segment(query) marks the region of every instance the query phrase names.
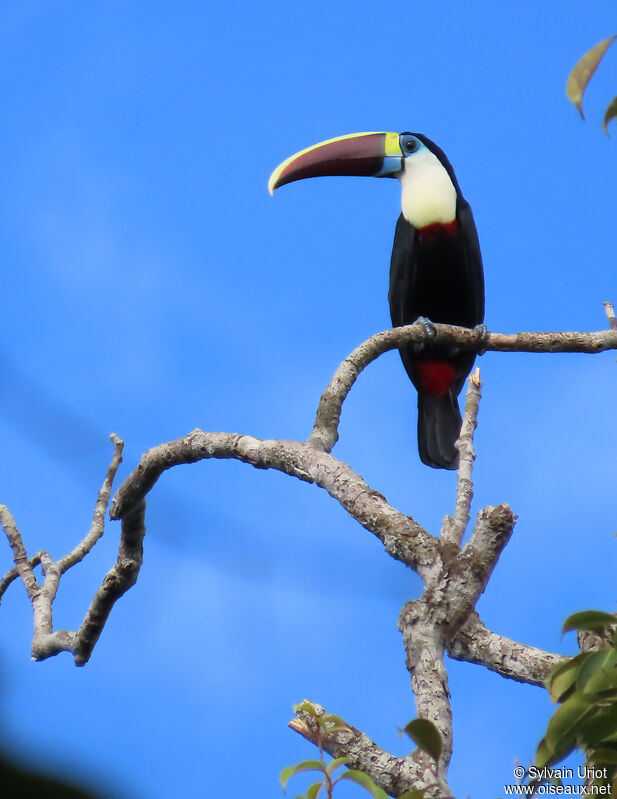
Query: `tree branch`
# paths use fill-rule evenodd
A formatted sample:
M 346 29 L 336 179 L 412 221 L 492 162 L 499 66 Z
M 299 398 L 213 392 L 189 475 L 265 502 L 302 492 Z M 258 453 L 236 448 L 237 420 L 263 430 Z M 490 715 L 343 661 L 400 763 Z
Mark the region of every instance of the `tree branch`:
M 470 519 L 470 512 L 473 495 L 473 464 L 475 457 L 475 452 L 473 446 L 473 437 L 477 424 L 477 419 L 481 394 L 480 370 L 477 368 L 473 374 L 469 376 L 465 408 L 460 436 L 456 445 L 459 451 L 459 464 L 457 484 L 457 490 L 454 516 L 445 516 L 441 536 L 444 547 L 451 547 L 454 552 L 458 551 Z
M 293 441 L 263 440 L 245 435 L 195 430 L 183 438 L 157 446 L 144 453 L 137 467 L 119 488 L 113 500 L 110 512 L 111 519 L 121 518 L 151 490 L 163 471 L 177 465 L 212 458 L 234 458 L 260 469 L 274 469 L 325 489 L 357 521 L 380 539 L 391 556 L 424 575 L 433 566 L 438 550 L 438 541 L 412 519 L 389 505 L 383 495 L 373 489 L 346 464 L 326 453 L 316 451 L 307 444 Z
M 54 562 L 47 552 L 42 551 L 29 560 L 23 540 L 12 515 L 6 506 L 0 506 L 0 522 L 12 548 L 15 565 L 0 582 L 0 596 L 13 580 L 15 572 L 21 577 L 32 605 L 34 618 L 34 632 L 32 642 L 32 657 L 36 660 L 42 660 L 66 650 L 74 654 L 76 664 L 81 665 L 87 660 L 92 648 L 89 644 L 93 634 L 91 626 L 85 629 L 83 625 L 77 633 L 67 630 L 53 631 L 53 618 L 52 609 L 62 575 L 88 554 L 104 532 L 105 515 L 110 496 L 114 478 L 122 458 L 123 443 L 114 433 L 110 437 L 114 445 L 114 454 L 107 470 L 105 479 L 97 498 L 92 524 L 89 531 L 81 543 L 60 560 Z M 131 538 L 130 524 L 135 520 L 136 510 L 128 516 L 127 525 L 129 531 L 123 534 L 118 561 L 126 562 L 126 540 Z M 41 586 L 36 579 L 33 569 L 39 562 L 42 566 L 44 579 Z M 99 590 L 85 620 L 98 608 L 97 599 L 102 589 Z M 110 602 L 105 619 L 114 603 Z M 124 589 L 135 583 L 133 579 Z M 142 527 L 145 534 L 142 509 Z M 104 579 L 108 580 L 114 570 Z M 98 638 L 99 629 L 94 641 Z
M 487 629 L 480 619 L 476 611 L 472 611 L 467 620 L 447 642 L 447 651 L 450 657 L 456 660 L 482 665 L 506 678 L 544 688 L 544 682 L 552 668 L 568 659 L 567 657 L 545 651 L 532 646 L 521 644 Z
M 17 567 L 14 567 L 8 571 L 0 581 L 0 600 L 12 582 L 19 577 L 19 573 Z M 40 565 L 42 557 L 44 553 L 43 551 L 38 551 L 28 562 L 31 570 Z M 6 508 L 6 506 L 0 506 L 0 509 L 2 507 Z
M 143 561 L 143 541 L 146 532 L 145 523 L 145 500 L 134 505 L 122 520 L 121 539 L 116 563 L 105 577 L 101 586 L 97 591 L 81 626 L 76 634 L 72 649 L 75 660 L 75 665 L 82 666 L 87 662 L 115 603 L 125 592 L 135 584 Z
M 451 570 L 450 581 L 451 590 L 456 591 L 457 596 L 465 595 L 467 601 L 474 607 L 484 590 L 501 553 L 511 537 L 516 519 L 509 506 L 505 504 L 494 507 L 488 507 L 479 512 L 476 524 L 470 540 L 465 546 L 457 560 L 457 565 Z M 459 584 L 457 577 L 462 578 Z
M 110 439 L 114 445 L 114 453 L 103 484 L 99 492 L 95 506 L 91 528 L 86 536 L 73 550 L 58 561 L 58 568 L 61 575 L 73 566 L 82 560 L 91 550 L 104 533 L 105 517 L 116 472 L 122 460 L 123 442 L 117 435 L 112 433 Z
M 452 751 L 452 716 L 444 658 L 446 649 L 455 658 L 467 657 L 513 679 L 540 685 L 558 656 L 512 642 L 485 629 L 473 611 L 514 528 L 515 516 L 506 504 L 481 511 L 470 539 L 461 552 L 460 545 L 469 519 L 472 498 L 473 434 L 477 421 L 481 385 L 477 374 L 471 377 L 459 447 L 461 463 L 454 516 L 445 520 L 441 543 L 413 521 L 398 512 L 346 465 L 328 454 L 336 439 L 342 403 L 361 370 L 382 352 L 422 339 L 427 335 L 423 327 L 415 325 L 379 333 L 357 348 L 339 367 L 321 399 L 313 431 L 307 443 L 288 441 L 263 441 L 249 436 L 194 431 L 184 438 L 154 448 L 143 455 L 136 470 L 125 480 L 113 500 L 111 518 L 122 518 L 145 497 L 164 470 L 179 464 L 210 458 L 236 458 L 257 468 L 273 468 L 326 489 L 360 524 L 380 538 L 389 554 L 417 570 L 426 582 L 424 597 L 406 604 L 399 618 L 419 717 L 432 721 L 439 729 L 444 743 L 438 773 L 443 786 Z M 617 347 L 617 333 L 611 330 L 593 334 L 557 333 L 482 336 L 481 332 L 436 324 L 433 340 L 471 349 L 541 352 L 594 352 Z M 375 745 L 355 730 L 353 738 L 335 737 L 330 754 L 356 757 L 355 743 L 362 739 L 368 762 L 381 755 L 372 749 Z M 416 750 L 409 760 L 413 776 L 409 789 L 434 766 L 426 754 Z M 361 766 L 361 757 L 356 764 L 381 784 L 367 764 Z M 471 630 L 479 637 L 475 643 Z
M 406 603 L 398 617 L 419 716 L 433 722 L 441 732 L 443 747 L 438 773 L 428 755 L 417 749 L 409 758 L 394 758 L 352 727 L 332 731 L 324 748 L 335 757 L 344 755 L 392 795 L 420 788 L 427 790 L 426 797 L 450 795 L 445 779 L 452 752 L 452 715 L 444 657 L 446 652 L 453 658 L 478 663 L 511 679 L 541 686 L 550 668 L 564 658 L 513 642 L 486 629 L 474 609 L 514 528 L 515 516 L 506 504 L 481 510 L 468 543 L 460 548 L 469 519 L 473 490 L 473 434 L 477 421 L 481 385 L 477 373 L 470 378 L 463 424 L 459 441 L 460 468 L 454 516 L 445 518 L 441 539 L 435 538 L 410 517 L 395 509 L 348 466 L 329 454 L 336 441 L 342 405 L 359 373 L 382 352 L 425 340 L 428 335 L 423 326 L 416 324 L 379 333 L 362 344 L 340 365 L 321 398 L 312 433 L 307 442 L 264 440 L 245 435 L 195 430 L 183 438 L 160 445 L 144 453 L 138 465 L 115 493 L 109 517 L 122 520 L 120 545 L 116 563 L 103 580 L 78 631 L 53 631 L 52 606 L 62 574 L 85 557 L 101 536 L 114 477 L 121 459 L 122 442 L 114 436 L 114 455 L 96 503 L 92 525 L 82 543 L 56 562 L 44 551 L 29 560 L 18 528 L 6 507 L 0 505 L 0 520 L 13 551 L 15 566 L 0 582 L 0 597 L 17 574 L 21 577 L 33 607 L 36 628 L 31 651 L 36 660 L 70 650 L 78 666 L 87 662 L 115 602 L 135 583 L 142 563 L 145 528 L 145 498 L 164 471 L 177 465 L 213 458 L 233 458 L 261 469 L 271 468 L 323 488 L 366 529 L 378 537 L 390 555 L 418 572 L 426 584 L 422 598 Z M 482 331 L 436 324 L 430 343 L 472 350 L 593 353 L 617 348 L 617 324 L 606 309 L 613 329 L 596 333 L 531 333 L 483 335 Z M 315 732 L 301 712 L 291 726 L 310 740 L 315 740 Z M 43 585 L 39 585 L 32 569 L 40 562 L 43 570 Z
M 328 715 L 322 706 L 305 699 L 296 711 L 296 718 L 289 721 L 289 727 L 315 745 L 319 739 L 324 750 L 334 758 L 343 756 L 351 758 L 348 767 L 358 769 L 369 775 L 376 784 L 391 796 L 398 796 L 405 792 L 429 787 L 425 794 L 427 798 L 450 796 L 450 790 L 443 780 L 436 784 L 434 772 L 417 763 L 412 756 L 403 758 L 395 757 L 380 747 L 359 730 L 344 722 L 344 727 L 334 722 L 330 725 L 322 723 L 318 724 L 317 720 Z M 311 706 L 314 716 L 302 708 L 307 704 Z
M 418 717 L 432 722 L 438 728 L 442 741 L 442 750 L 439 763 L 438 774 L 444 783 L 452 755 L 452 713 L 447 673 L 444 661 L 444 636 L 441 628 L 447 616 L 446 603 L 427 590 L 421 599 L 407 602 L 400 613 L 398 625 L 403 637 L 406 654 L 406 664 L 411 676 L 411 682 Z M 415 750 L 411 757 L 422 774 L 430 773 L 433 763 L 429 756 L 421 750 Z
M 308 440 L 309 445 L 329 453 L 338 439 L 338 426 L 343 403 L 359 374 L 374 360 L 386 351 L 429 340 L 429 334 L 421 324 L 417 322 L 412 325 L 405 326 L 378 333 L 365 341 L 346 358 L 336 371 L 320 400 L 312 432 Z M 519 333 L 509 335 L 494 333 L 484 335 L 482 331 L 448 325 L 434 324 L 434 335 L 430 336 L 431 344 L 457 346 L 462 349 L 481 351 L 525 352 L 546 353 L 567 352 L 594 353 L 617 348 L 617 330 L 606 330 L 592 333 L 560 332 Z

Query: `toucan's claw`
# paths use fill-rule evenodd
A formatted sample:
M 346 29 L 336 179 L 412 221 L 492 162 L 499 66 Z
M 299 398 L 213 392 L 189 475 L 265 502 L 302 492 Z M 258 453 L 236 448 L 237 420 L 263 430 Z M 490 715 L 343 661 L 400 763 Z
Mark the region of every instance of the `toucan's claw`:
M 481 356 L 485 354 L 486 350 L 485 346 L 490 336 L 490 332 L 488 328 L 485 324 L 479 324 L 475 326 L 474 330 L 479 336 L 480 344 L 482 345 L 480 350 L 478 351 L 478 355 Z
M 423 316 L 419 316 L 415 323 L 420 325 L 425 333 L 428 339 L 432 339 L 436 336 L 436 332 L 434 324 L 431 320 Z M 416 352 L 421 353 L 425 347 L 427 343 L 426 339 L 416 342 L 413 346 Z
M 416 323 L 420 323 L 427 335 L 433 338 L 436 336 L 436 332 L 434 324 L 431 320 L 423 316 L 419 316 L 416 321 Z

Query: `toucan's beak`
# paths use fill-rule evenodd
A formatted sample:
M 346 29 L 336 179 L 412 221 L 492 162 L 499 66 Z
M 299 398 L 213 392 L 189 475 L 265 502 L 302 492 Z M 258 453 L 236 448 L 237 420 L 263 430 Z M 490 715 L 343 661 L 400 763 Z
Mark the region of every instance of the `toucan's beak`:
M 398 133 L 381 132 L 351 134 L 331 139 L 306 148 L 287 159 L 278 166 L 271 175 L 268 185 L 271 194 L 282 185 L 305 178 L 336 175 L 373 176 L 378 177 L 393 176 L 401 172 L 403 155 L 400 145 Z

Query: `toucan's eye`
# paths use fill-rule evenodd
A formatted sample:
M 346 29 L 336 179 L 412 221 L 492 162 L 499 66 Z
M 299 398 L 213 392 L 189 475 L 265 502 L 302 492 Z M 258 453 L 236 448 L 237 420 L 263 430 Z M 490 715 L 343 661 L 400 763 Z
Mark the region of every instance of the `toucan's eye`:
M 418 141 L 414 138 L 409 138 L 404 141 L 404 148 L 406 152 L 411 153 L 417 150 L 419 145 Z

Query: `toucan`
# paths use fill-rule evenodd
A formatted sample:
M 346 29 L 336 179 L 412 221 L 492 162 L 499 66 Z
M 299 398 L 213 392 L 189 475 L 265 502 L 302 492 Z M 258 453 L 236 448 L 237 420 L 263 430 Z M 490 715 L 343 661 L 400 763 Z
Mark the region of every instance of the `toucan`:
M 396 225 L 390 269 L 389 304 L 393 326 L 409 325 L 420 319 L 430 336 L 424 344 L 400 347 L 400 355 L 407 373 L 418 393 L 418 444 L 421 461 L 434 468 L 456 469 L 460 459 L 455 445 L 460 433 L 462 421 L 457 398 L 475 360 L 475 353 L 447 345 L 431 343 L 432 321 L 472 328 L 482 324 L 484 317 L 484 283 L 482 259 L 476 227 L 470 206 L 463 197 L 453 169 L 444 152 L 422 133 L 369 132 L 352 134 L 331 139 L 306 148 L 287 159 L 274 170 L 269 181 L 269 193 L 290 182 L 311 177 L 335 175 L 351 175 L 398 178 L 402 188 L 402 210 Z

